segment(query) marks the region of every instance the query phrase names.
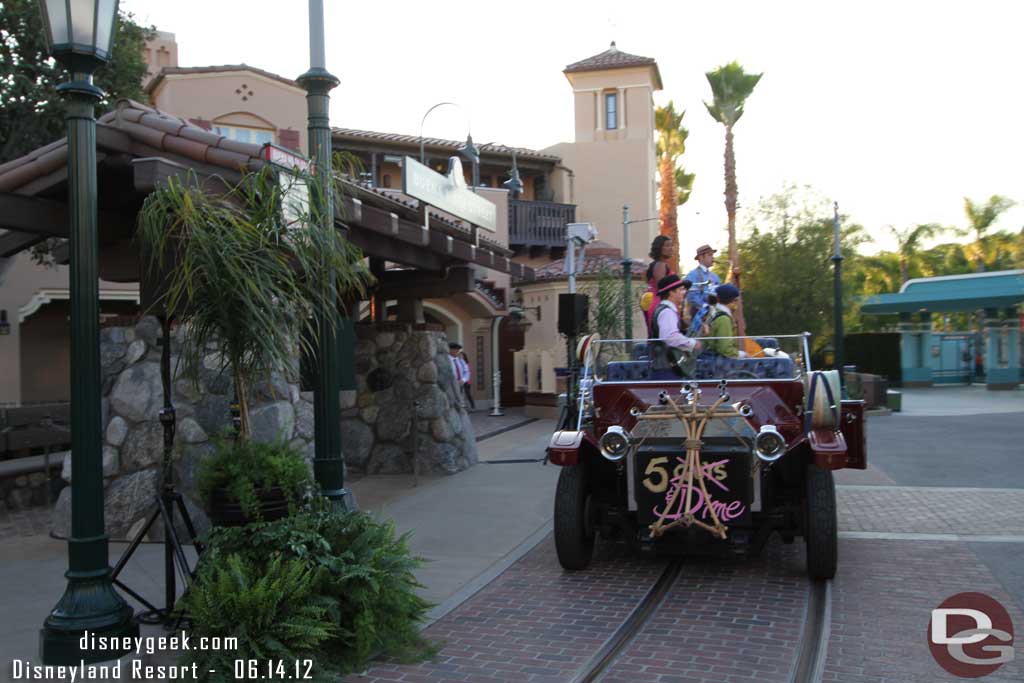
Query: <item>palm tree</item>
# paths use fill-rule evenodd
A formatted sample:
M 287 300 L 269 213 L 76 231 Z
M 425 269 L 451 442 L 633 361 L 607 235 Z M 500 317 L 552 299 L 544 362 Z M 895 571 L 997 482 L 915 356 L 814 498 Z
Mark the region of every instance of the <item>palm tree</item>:
M 921 261 L 921 246 L 923 241 L 932 237 L 945 229 L 941 226 L 936 224 L 920 224 L 914 227 L 898 230 L 891 226 L 886 226 L 888 230 L 895 238 L 897 242 L 897 252 L 899 256 L 899 269 L 901 285 L 910 279 L 909 274 L 911 264 Z
M 728 252 L 734 279 L 739 275 L 739 256 L 736 241 L 736 213 L 738 190 L 736 180 L 733 128 L 743 114 L 745 101 L 752 93 L 763 74 L 747 74 L 739 63 L 735 61 L 705 74 L 712 90 L 713 103 L 704 102 L 710 115 L 725 127 L 725 151 L 724 155 L 725 175 L 725 203 L 728 220 Z M 741 303 L 736 316 L 738 331 L 741 336 L 746 332 Z
M 975 241 L 964 248 L 969 259 L 974 260 L 977 272 L 984 272 L 986 252 L 984 239 L 985 234 L 998 219 L 1001 214 L 1013 206 L 1015 202 L 1005 197 L 998 195 L 992 195 L 984 205 L 973 202 L 970 198 L 964 197 L 965 213 L 968 219 L 969 227 L 961 232 L 961 234 L 973 236 Z
M 312 200 L 304 207 L 289 199 L 291 186 L 278 181 L 278 174 L 267 167 L 244 175 L 238 184 L 219 194 L 207 189 L 191 172 L 184 181 L 174 178 L 146 198 L 140 213 L 139 233 L 148 261 L 149 275 L 161 285 L 160 307 L 175 314 L 185 331 L 182 355 L 185 367 L 199 368 L 214 348 L 221 361 L 221 370 L 230 370 L 239 405 L 240 416 L 239 441 L 250 440 L 249 394 L 257 378 L 288 367 L 298 347 L 309 354 L 308 341 L 315 332 L 313 312 L 364 290 L 371 277 L 362 265 L 362 254 L 334 230 L 308 229 L 317 223 L 309 213 L 320 203 Z M 308 193 L 319 192 L 318 185 L 302 177 Z
M 657 147 L 659 162 L 660 186 L 660 203 L 659 207 L 660 227 L 660 234 L 670 237 L 672 241 L 672 270 L 679 272 L 677 207 L 688 200 L 694 176 L 677 166 L 678 159 L 685 151 L 685 145 L 689 132 L 682 124 L 685 111 L 676 112 L 674 104 L 671 100 L 665 107 L 657 107 L 655 113 L 655 123 L 659 136 Z

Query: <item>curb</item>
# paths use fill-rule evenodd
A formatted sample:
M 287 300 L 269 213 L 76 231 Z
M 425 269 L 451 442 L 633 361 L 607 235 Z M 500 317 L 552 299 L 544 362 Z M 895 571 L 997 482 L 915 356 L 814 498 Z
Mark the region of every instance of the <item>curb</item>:
M 478 443 L 485 440 L 532 423 L 540 419 L 541 418 L 524 418 L 523 420 L 514 424 L 491 431 L 476 437 L 476 442 Z
M 553 526 L 552 521 L 546 522 L 506 555 L 469 581 L 448 598 L 430 610 L 419 629 L 423 631 L 453 611 L 493 581 L 505 571 L 538 545 L 551 533 Z

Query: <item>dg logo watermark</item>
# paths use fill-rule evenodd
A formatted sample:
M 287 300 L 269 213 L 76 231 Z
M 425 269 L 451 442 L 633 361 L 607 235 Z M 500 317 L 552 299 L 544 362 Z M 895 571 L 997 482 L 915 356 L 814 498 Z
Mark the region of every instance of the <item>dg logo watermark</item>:
M 999 602 L 987 595 L 976 592 L 965 592 L 950 597 L 937 608 L 932 610 L 928 630 L 928 643 L 932 655 L 941 667 L 955 676 L 966 678 L 978 678 L 989 675 L 1014 658 L 1013 642 L 1014 638 L 1013 625 L 1007 610 Z

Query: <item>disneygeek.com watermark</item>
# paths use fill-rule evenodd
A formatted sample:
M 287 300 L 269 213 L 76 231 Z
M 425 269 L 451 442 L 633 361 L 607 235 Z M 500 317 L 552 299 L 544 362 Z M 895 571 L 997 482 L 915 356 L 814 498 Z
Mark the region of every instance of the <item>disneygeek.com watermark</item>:
M 71 683 L 90 680 L 194 680 L 200 676 L 196 664 L 181 665 L 177 664 L 163 665 L 148 664 L 143 659 L 120 660 L 91 664 L 81 660 L 75 665 L 39 665 L 27 660 L 14 659 L 11 670 L 12 680 L 28 680 L 67 681 Z M 110 653 L 112 659 L 133 655 L 152 655 L 164 652 L 182 652 L 194 650 L 232 651 L 238 648 L 238 639 L 229 637 L 210 637 L 192 638 L 187 632 L 183 631 L 170 635 L 135 637 L 118 637 L 102 636 L 86 631 L 79 640 L 78 646 L 80 651 L 94 653 Z
M 966 592 L 949 597 L 937 608 L 932 610 L 928 628 L 928 643 L 932 656 L 943 669 L 956 676 L 966 678 L 979 678 L 993 673 L 1003 665 L 1014 660 L 1014 633 L 1011 618 L 1001 603 L 986 594 L 975 592 Z

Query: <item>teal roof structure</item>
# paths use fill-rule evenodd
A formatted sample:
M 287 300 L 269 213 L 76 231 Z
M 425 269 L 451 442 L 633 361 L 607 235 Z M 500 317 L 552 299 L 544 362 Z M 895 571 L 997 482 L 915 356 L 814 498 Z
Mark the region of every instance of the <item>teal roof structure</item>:
M 878 314 L 968 311 L 987 308 L 1004 308 L 1014 306 L 1024 301 L 1024 269 L 911 279 L 904 284 L 899 293 L 880 294 L 867 298 L 862 305 L 861 312 L 867 314 Z

